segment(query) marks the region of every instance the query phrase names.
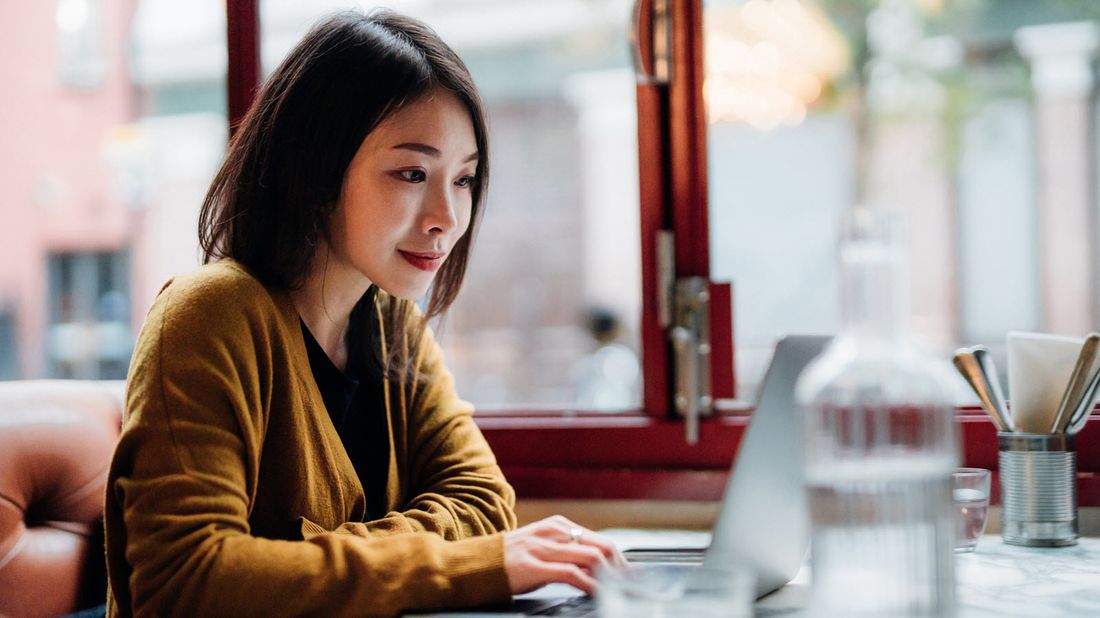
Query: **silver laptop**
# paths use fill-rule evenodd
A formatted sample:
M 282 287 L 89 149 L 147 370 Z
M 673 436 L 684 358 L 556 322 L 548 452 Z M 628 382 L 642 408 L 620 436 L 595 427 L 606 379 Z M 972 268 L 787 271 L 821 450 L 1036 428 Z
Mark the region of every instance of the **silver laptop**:
M 808 508 L 802 485 L 802 470 L 799 411 L 794 396 L 795 382 L 806 365 L 823 350 L 831 338 L 824 336 L 787 336 L 779 341 L 759 392 L 757 404 L 735 460 L 708 548 L 638 549 L 624 552 L 630 562 L 664 562 L 682 564 L 688 570 L 693 566 L 683 563 L 727 564 L 733 561 L 747 565 L 756 573 L 756 594 L 758 598 L 780 588 L 793 579 L 804 561 L 809 541 Z M 523 595 L 506 607 L 418 615 L 458 617 L 502 616 L 583 616 L 596 615 L 593 600 L 575 594 L 549 599 L 545 594 Z
M 761 387 L 756 407 L 734 463 L 714 530 L 711 544 L 705 553 L 704 564 L 736 561 L 749 565 L 756 574 L 757 597 L 770 593 L 792 580 L 803 563 L 809 543 L 809 521 L 808 506 L 802 483 L 802 455 L 799 409 L 794 396 L 794 387 L 798 377 L 809 362 L 819 355 L 830 340 L 827 336 L 788 336 L 780 340 Z

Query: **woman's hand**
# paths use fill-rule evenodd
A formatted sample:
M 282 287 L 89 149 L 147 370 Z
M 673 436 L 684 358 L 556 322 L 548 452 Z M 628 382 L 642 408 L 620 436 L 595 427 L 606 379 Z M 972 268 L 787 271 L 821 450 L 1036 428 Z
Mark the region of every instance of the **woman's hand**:
M 578 525 L 563 516 L 555 515 L 507 533 L 504 538 L 504 565 L 510 587 L 513 594 L 523 594 L 549 583 L 564 583 L 572 585 L 590 595 L 594 595 L 596 588 L 595 572 L 598 567 L 607 565 L 622 566 L 626 563 L 622 555 L 610 540 Z

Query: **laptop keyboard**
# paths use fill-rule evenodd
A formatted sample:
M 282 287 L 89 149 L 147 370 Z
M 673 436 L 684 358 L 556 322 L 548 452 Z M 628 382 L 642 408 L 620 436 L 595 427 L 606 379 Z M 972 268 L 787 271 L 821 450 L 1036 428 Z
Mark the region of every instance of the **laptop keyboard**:
M 592 597 L 581 596 L 568 599 L 561 603 L 544 608 L 537 611 L 529 612 L 528 615 L 539 616 L 551 616 L 577 618 L 584 618 L 595 617 L 598 615 L 596 602 Z

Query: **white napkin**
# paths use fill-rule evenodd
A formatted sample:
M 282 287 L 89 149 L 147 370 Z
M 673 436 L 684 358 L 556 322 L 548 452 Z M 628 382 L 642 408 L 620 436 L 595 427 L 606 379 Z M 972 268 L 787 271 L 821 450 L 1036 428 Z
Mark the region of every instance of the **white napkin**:
M 1011 413 L 1017 432 L 1050 433 L 1052 423 L 1072 373 L 1084 339 L 1036 333 L 1008 332 L 1007 337 L 1007 350 L 1009 393 Z

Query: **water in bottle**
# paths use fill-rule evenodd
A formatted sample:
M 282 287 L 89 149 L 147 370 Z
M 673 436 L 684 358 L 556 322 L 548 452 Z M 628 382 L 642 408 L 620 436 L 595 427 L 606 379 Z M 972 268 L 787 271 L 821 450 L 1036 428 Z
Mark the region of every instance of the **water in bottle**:
M 805 479 L 811 510 L 811 611 L 819 616 L 936 617 L 952 616 L 955 610 L 953 556 L 955 529 L 951 491 L 957 456 L 951 376 L 947 364 L 919 352 L 908 337 L 908 277 L 900 216 L 857 209 L 846 219 L 840 247 L 843 311 L 843 326 L 831 345 L 801 376 L 796 390 L 805 415 L 803 428 Z

